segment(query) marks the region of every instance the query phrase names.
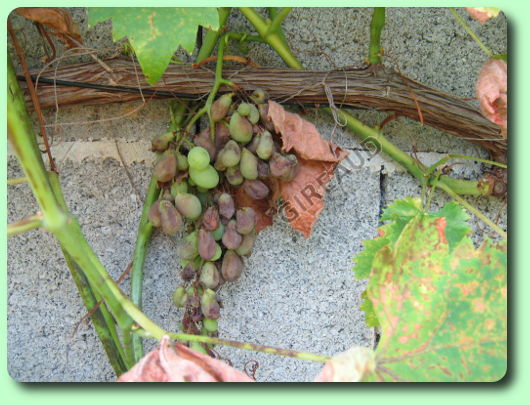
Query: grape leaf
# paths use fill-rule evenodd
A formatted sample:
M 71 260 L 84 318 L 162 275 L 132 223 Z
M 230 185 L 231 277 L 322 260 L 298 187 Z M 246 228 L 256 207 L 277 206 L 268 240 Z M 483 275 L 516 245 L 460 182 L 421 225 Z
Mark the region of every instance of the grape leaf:
M 146 355 L 134 366 L 130 370 L 119 377 L 118 382 L 255 382 L 245 374 L 238 370 L 220 361 L 193 350 L 179 343 L 173 345 L 168 336 L 163 336 L 159 347 L 155 349 Z
M 334 177 L 334 170 L 338 163 L 347 156 L 347 152 L 336 145 L 323 139 L 315 125 L 304 119 L 300 115 L 286 111 L 280 104 L 269 100 L 268 107 L 268 117 L 274 126 L 276 132 L 282 137 L 282 151 L 294 153 L 298 159 L 299 169 L 294 178 L 289 182 L 280 182 L 279 187 L 280 194 L 285 203 L 284 212 L 292 228 L 299 231 L 306 237 L 311 236 L 312 228 L 324 206 L 324 197 L 327 183 Z
M 467 222 L 469 215 L 455 202 L 448 202 L 440 211 L 427 214 L 432 218 L 443 217 L 446 219 L 446 223 L 445 234 L 448 242 L 451 251 L 456 245 L 459 242 L 467 235 L 471 233 L 471 228 Z
M 507 84 L 508 78 L 507 65 L 503 60 L 497 59 L 490 59 L 482 67 L 477 80 L 476 89 L 476 96 L 480 103 L 480 108 L 483 115 L 489 120 L 505 129 L 507 128 L 508 90 Z
M 181 46 L 189 55 L 193 52 L 195 45 L 198 25 L 217 30 L 219 26 L 219 19 L 216 8 L 193 7 L 185 8 L 161 8 L 109 7 L 103 8 L 95 7 L 89 9 L 89 25 L 91 26 L 111 18 L 113 25 L 113 40 L 116 41 L 122 38 L 127 37 L 135 52 L 141 67 L 149 84 L 154 84 L 160 79 L 167 67 L 174 53 Z
M 79 46 L 82 42 L 78 26 L 72 19 L 70 14 L 67 9 L 60 7 L 22 7 L 14 9 L 14 11 L 26 18 L 52 29 L 52 34 L 62 41 L 66 43 L 67 47 L 71 48 Z
M 367 291 L 382 328 L 382 337 L 376 352 L 376 369 L 364 376 L 364 381 L 496 381 L 502 378 L 506 371 L 507 330 L 506 243 L 485 242 L 478 250 L 474 248 L 471 240 L 465 236 L 451 251 L 445 234 L 447 220 L 443 217 L 422 216 L 414 218 L 406 225 L 399 239 L 393 247 L 387 246 L 380 249 L 373 259 L 372 272 Z
M 465 7 L 466 11 L 471 15 L 471 17 L 478 21 L 482 24 L 489 20 L 491 18 L 497 17 L 501 10 L 499 8 L 491 7 Z

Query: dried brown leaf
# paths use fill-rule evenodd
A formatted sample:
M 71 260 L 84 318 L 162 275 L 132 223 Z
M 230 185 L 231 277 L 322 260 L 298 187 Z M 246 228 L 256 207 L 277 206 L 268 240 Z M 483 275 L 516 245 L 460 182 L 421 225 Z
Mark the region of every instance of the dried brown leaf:
M 311 235 L 312 228 L 324 206 L 323 200 L 326 188 L 326 184 L 330 181 L 334 174 L 335 163 L 324 162 L 320 161 L 299 159 L 299 170 L 291 182 L 280 182 L 281 195 L 284 201 L 284 213 L 292 228 L 301 232 L 306 238 Z
M 346 152 L 339 147 L 323 139 L 315 125 L 301 117 L 297 114 L 286 111 L 281 105 L 269 100 L 268 117 L 272 122 L 276 131 L 281 134 L 282 140 L 282 150 L 286 152 L 294 151 L 298 157 L 308 160 L 313 160 L 331 162 L 338 162 L 344 158 Z
M 59 39 L 67 44 L 69 48 L 77 47 L 82 40 L 78 26 L 72 19 L 69 13 L 65 8 L 59 7 L 21 7 L 14 10 L 19 14 L 24 17 L 34 21 L 54 30 L 53 34 Z
M 293 229 L 298 230 L 306 237 L 310 236 L 312 228 L 324 206 L 323 200 L 327 183 L 333 178 L 335 166 L 348 154 L 343 149 L 323 139 L 315 126 L 298 115 L 285 111 L 282 106 L 274 102 L 269 101 L 268 116 L 282 139 L 282 151 L 294 153 L 298 157 L 299 169 L 292 182 L 280 182 L 280 193 L 285 203 L 284 210 L 286 216 Z
M 485 117 L 494 123 L 506 129 L 507 127 L 507 109 L 508 105 L 507 92 L 507 84 L 508 76 L 506 63 L 498 59 L 490 59 L 485 63 L 480 72 L 477 82 L 476 91 L 480 104 L 481 110 Z
M 179 343 L 177 343 L 173 346 L 168 336 L 164 336 L 161 341 L 159 348 L 152 351 L 142 358 L 131 370 L 119 377 L 118 382 L 255 382 L 249 377 L 243 373 L 218 360 L 197 352 Z

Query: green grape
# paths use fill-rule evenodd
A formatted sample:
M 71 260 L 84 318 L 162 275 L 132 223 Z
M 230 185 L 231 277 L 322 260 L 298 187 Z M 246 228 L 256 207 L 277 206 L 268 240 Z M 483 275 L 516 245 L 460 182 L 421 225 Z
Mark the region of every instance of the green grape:
M 204 327 L 207 332 L 212 333 L 216 332 L 218 329 L 218 322 L 216 319 L 212 319 L 206 318 L 202 321 L 203 328 Z
M 224 233 L 225 229 L 224 225 L 221 223 L 219 223 L 219 225 L 216 230 L 213 231 L 212 234 L 214 238 L 214 240 L 218 241 L 221 240 Z
M 188 191 L 188 186 L 187 181 L 183 180 L 179 182 L 174 182 L 171 186 L 171 187 L 170 191 L 173 198 L 175 198 L 177 194 L 182 193 L 187 193 Z
M 189 348 L 197 352 L 207 355 L 209 355 L 207 350 L 205 349 L 201 343 L 197 342 L 190 342 L 190 344 Z
M 172 296 L 173 302 L 177 307 L 181 307 L 185 306 L 185 305 L 188 295 L 184 286 L 181 285 L 177 287 Z
M 189 175 L 191 179 L 195 182 L 197 186 L 207 189 L 211 189 L 217 186 L 219 182 L 219 175 L 213 166 L 207 165 L 205 169 L 201 170 L 195 168 L 190 165 Z
M 183 171 L 188 170 L 189 166 L 188 162 L 187 157 L 179 152 L 176 153 L 177 164 L 178 170 Z
M 195 146 L 189 151 L 188 156 L 188 162 L 190 169 L 199 170 L 203 170 L 207 168 L 210 162 L 210 155 L 208 151 L 204 148 L 200 146 Z
M 209 260 L 213 261 L 217 261 L 222 255 L 222 250 L 219 244 L 216 243 L 215 249 L 215 253 L 213 257 Z
M 243 103 L 239 104 L 237 111 L 241 116 L 248 116 L 251 110 L 251 106 L 249 103 L 241 102 Z

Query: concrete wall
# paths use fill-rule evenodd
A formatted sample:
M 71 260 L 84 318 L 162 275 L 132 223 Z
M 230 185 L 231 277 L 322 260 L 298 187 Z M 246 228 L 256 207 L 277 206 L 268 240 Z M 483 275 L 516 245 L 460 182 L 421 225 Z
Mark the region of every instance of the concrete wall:
M 330 355 L 354 345 L 374 346 L 374 331 L 364 325 L 363 313 L 357 309 L 365 283 L 354 281 L 351 258 L 361 250 L 361 241 L 374 236 L 381 210 L 393 200 L 422 192 L 419 183 L 383 156 L 369 158 L 352 135 L 340 127 L 333 130 L 333 121 L 319 111 L 307 111 L 306 118 L 316 123 L 323 136 L 355 153 L 352 161 L 360 163 L 332 181 L 325 208 L 310 238 L 305 239 L 278 218 L 273 226 L 260 233 L 254 251 L 240 280 L 221 289 L 224 307 L 220 323 L 220 337 Z M 148 151 L 149 140 L 167 127 L 167 101 L 150 101 L 147 105 L 131 104 L 65 108 L 45 112 L 68 206 L 79 219 L 85 236 L 112 276 L 116 279 L 131 261 L 137 226 L 154 156 Z M 33 231 L 11 238 L 8 243 L 8 370 L 16 381 L 111 381 L 115 378 L 91 325 L 82 324 L 74 334 L 74 327 L 85 311 L 54 238 L 45 232 Z M 388 9 L 383 41 L 388 64 L 399 67 L 402 73 L 425 84 L 464 97 L 473 97 L 476 74 L 487 58 L 445 9 Z M 361 65 L 366 55 L 371 9 L 294 8 L 284 24 L 287 40 L 306 67 L 316 69 Z M 182 314 L 171 305 L 171 294 L 179 282 L 177 247 L 181 235 L 171 238 L 155 233 L 150 245 L 145 270 L 144 310 L 153 320 L 169 330 L 177 330 Z M 477 146 L 404 118 L 387 124 L 384 134 L 409 153 L 414 146 L 423 162 L 432 163 L 448 152 L 486 157 L 486 153 Z M 221 347 L 217 351 L 240 369 L 249 360 L 259 360 L 258 381 L 311 381 L 320 368 L 320 364 Z M 13 222 L 38 210 L 27 185 L 21 184 L 8 188 L 8 219 Z M 464 17 L 482 39 L 496 52 L 506 51 L 507 26 L 504 15 L 482 26 Z M 16 16 L 13 20 L 32 68 L 42 65 L 43 48 L 32 26 Z M 108 23 L 87 29 L 86 9 L 72 9 L 73 17 L 80 23 L 88 47 L 113 48 Z M 491 198 L 467 199 L 504 227 L 507 212 L 503 203 Z M 282 61 L 264 44 L 251 44 L 250 57 L 261 65 L 283 66 Z M 386 115 L 372 111 L 352 110 L 353 114 L 369 125 L 380 123 Z M 456 167 L 456 174 L 475 179 L 484 168 L 472 163 Z M 236 30 L 253 30 L 234 9 L 230 18 L 230 27 Z M 15 157 L 8 155 L 8 178 L 22 176 Z M 490 232 L 483 224 L 473 219 L 477 240 Z M 449 199 L 439 193 L 433 201 L 434 209 Z M 127 280 L 121 284 L 125 292 L 129 286 Z

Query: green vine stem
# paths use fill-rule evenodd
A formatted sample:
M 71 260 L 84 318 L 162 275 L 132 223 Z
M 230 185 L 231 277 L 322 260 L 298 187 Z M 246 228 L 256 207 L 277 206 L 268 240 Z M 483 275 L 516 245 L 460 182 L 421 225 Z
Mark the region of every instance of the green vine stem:
M 20 177 L 22 178 L 18 178 L 8 179 L 7 181 L 7 185 L 12 185 L 24 183 L 28 181 L 29 180 L 25 177 Z
M 212 139 L 214 138 L 215 126 L 211 116 L 211 107 L 218 91 L 222 84 L 232 86 L 233 82 L 223 79 L 222 74 L 224 48 L 229 37 L 223 34 L 220 38 L 218 48 L 214 83 L 206 101 L 204 105 L 192 118 L 186 126 L 186 133 L 190 133 L 192 126 L 202 115 L 207 114 L 209 118 L 209 123 Z
M 142 307 L 143 271 L 146 255 L 147 245 L 150 239 L 153 229 L 152 225 L 148 218 L 150 207 L 158 197 L 159 191 L 156 179 L 152 175 L 144 201 L 143 209 L 138 228 L 131 270 L 131 301 L 140 308 Z M 132 346 L 132 357 L 135 363 L 142 358 L 144 353 L 142 343 L 138 336 L 132 335 L 130 342 Z M 128 342 L 124 345 L 129 348 Z
M 226 23 L 231 9 L 230 7 L 218 7 L 219 21 L 219 30 L 217 31 L 212 30 L 208 29 L 204 37 L 201 48 L 199 50 L 195 61 L 199 62 L 209 57 L 212 53 L 216 45 L 221 34 L 224 32 Z
M 486 46 L 463 19 L 457 12 L 454 7 L 449 7 L 450 10 L 454 16 L 464 29 L 486 54 L 491 58 L 495 56 L 493 52 Z
M 283 36 L 283 32 L 281 29 L 281 24 L 277 25 L 274 30 L 270 29 L 272 22 L 267 23 L 252 7 L 239 7 L 239 9 L 243 15 L 247 18 L 256 29 L 258 33 L 278 54 L 288 66 L 298 69 L 303 69 L 302 65 L 286 44 Z
M 330 360 L 330 356 L 321 355 L 312 353 L 261 345 L 247 342 L 243 342 L 232 340 L 199 335 L 180 333 L 175 333 L 165 332 L 171 339 L 186 342 L 196 342 L 214 345 L 219 345 L 232 347 L 245 350 L 267 353 L 269 354 L 295 358 L 311 361 L 324 363 Z M 141 328 L 136 328 L 135 332 L 143 337 L 150 337 L 151 335 Z
M 379 64 L 382 62 L 381 57 L 382 52 L 381 43 L 381 33 L 385 23 L 385 7 L 375 7 L 372 16 L 370 27 L 370 38 L 369 53 L 368 62 L 372 65 Z
M 22 219 L 13 223 L 7 225 L 7 233 L 8 237 L 10 237 L 37 228 L 42 227 L 42 215 L 36 213 L 35 215 L 28 217 Z
M 95 295 L 82 271 L 61 244 L 61 250 L 71 274 L 77 287 L 85 307 L 89 312 L 94 328 L 98 336 L 101 341 L 110 363 L 117 375 L 120 375 L 129 369 L 134 363 L 131 358 L 127 357 L 124 349 L 120 341 L 115 325 L 115 321 L 104 303 L 99 306 L 100 299 Z M 58 175 L 54 172 L 49 172 L 48 176 L 51 187 L 59 204 L 64 211 L 68 210 L 62 193 Z
M 58 202 L 52 189 L 40 154 L 36 142 L 31 122 L 24 103 L 24 97 L 17 80 L 11 60 L 8 60 L 7 107 L 8 136 L 41 210 L 43 217 L 42 223 L 44 228 L 52 233 L 64 247 L 78 265 L 84 270 L 92 288 L 106 298 L 107 303 L 111 309 L 120 327 L 125 329 L 131 325 L 131 319 L 122 309 L 120 303 L 124 298 L 123 294 L 109 276 L 82 235 L 80 227 L 75 217 L 71 214 L 64 211 Z

